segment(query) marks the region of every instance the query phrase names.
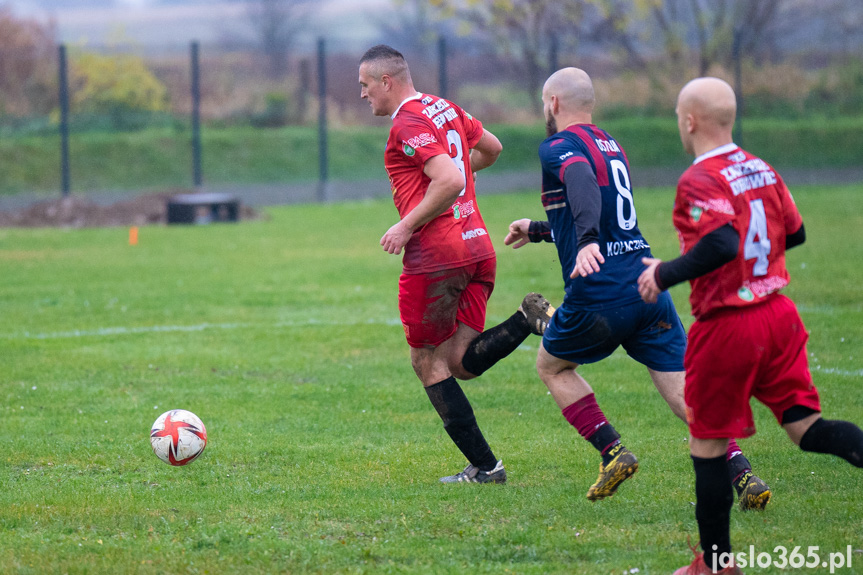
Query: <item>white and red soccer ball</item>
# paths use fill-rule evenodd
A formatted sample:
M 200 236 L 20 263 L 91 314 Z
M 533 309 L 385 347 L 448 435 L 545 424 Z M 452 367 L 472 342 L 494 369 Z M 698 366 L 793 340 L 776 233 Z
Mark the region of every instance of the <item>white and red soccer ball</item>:
M 173 466 L 183 466 L 195 460 L 204 450 L 207 444 L 207 433 L 203 422 L 192 412 L 180 409 L 176 409 L 164 413 L 157 418 L 152 427 L 150 435 L 150 441 L 154 452 L 159 459 Z

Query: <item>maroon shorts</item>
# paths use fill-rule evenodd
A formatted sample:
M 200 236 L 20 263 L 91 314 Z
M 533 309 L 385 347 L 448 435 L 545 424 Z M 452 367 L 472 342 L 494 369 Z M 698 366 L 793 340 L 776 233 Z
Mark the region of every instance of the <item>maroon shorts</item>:
M 480 332 L 484 329 L 487 302 L 493 290 L 496 270 L 496 258 L 493 257 L 462 267 L 424 274 L 402 274 L 399 283 L 399 310 L 407 341 L 412 348 L 436 347 L 454 335 L 459 322 Z
M 777 294 L 761 304 L 747 308 L 727 309 L 695 322 L 690 330 L 685 359 L 686 378 L 685 397 L 690 434 L 699 439 L 718 439 L 748 437 L 756 432 L 749 400 L 753 396 L 769 408 L 780 423 L 784 411 L 798 404 L 820 412 L 819 396 L 809 372 L 806 345 L 808 335 L 793 302 L 787 297 Z

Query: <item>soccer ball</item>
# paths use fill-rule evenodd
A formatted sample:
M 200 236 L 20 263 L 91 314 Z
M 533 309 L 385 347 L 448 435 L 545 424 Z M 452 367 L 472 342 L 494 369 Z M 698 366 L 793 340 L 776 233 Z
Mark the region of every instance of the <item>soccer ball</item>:
M 164 413 L 157 418 L 152 427 L 150 435 L 150 441 L 154 452 L 159 459 L 173 466 L 183 466 L 195 460 L 204 450 L 207 444 L 207 433 L 203 422 L 192 412 L 180 409 L 176 409 Z

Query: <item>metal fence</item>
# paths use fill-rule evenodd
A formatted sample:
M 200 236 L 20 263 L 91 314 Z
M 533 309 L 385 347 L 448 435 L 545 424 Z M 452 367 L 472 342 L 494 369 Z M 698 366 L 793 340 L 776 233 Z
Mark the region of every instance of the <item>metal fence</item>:
M 202 143 L 202 133 L 213 135 L 236 127 L 249 131 L 234 142 L 210 140 L 208 146 L 244 146 L 244 141 L 287 126 L 310 131 L 318 153 L 303 150 L 305 156 L 317 158 L 315 171 L 306 166 L 302 176 L 287 172 L 269 176 L 272 183 L 314 179 L 324 183 L 333 178 L 332 164 L 341 161 L 327 136 L 332 132 L 388 127 L 388 119 L 373 117 L 359 95 L 356 66 L 361 52 L 330 51 L 328 39 L 320 37 L 311 50 L 296 52 L 276 74 L 261 54 L 246 47 L 191 43 L 187 50 L 156 53 L 133 45 L 94 49 L 60 46 L 47 53 L 0 51 L 0 71 L 12 71 L 25 81 L 0 85 L 0 141 L 17 150 L 0 158 L 0 193 L 60 191 L 64 194 L 121 187 L 138 189 L 199 188 L 207 184 L 231 181 L 231 166 L 207 169 L 207 146 Z M 487 123 L 542 123 L 536 88 L 530 86 L 523 66 L 502 53 L 465 48 L 464 40 L 442 37 L 406 52 L 417 88 L 451 98 Z M 820 59 L 793 57 L 753 63 L 736 53 L 735 68 L 714 71 L 733 82 L 741 95 L 746 95 L 744 115 L 805 113 L 806 100 L 819 90 L 829 93 L 837 68 L 849 60 L 847 53 Z M 568 52 L 554 43 L 538 70 L 544 75 L 562 65 L 579 65 L 592 74 L 597 90 L 600 118 L 634 114 L 673 114 L 673 95 L 685 77 L 685 72 L 660 84 L 655 77 L 600 51 Z M 57 161 L 43 175 L 32 184 L 15 183 L 9 175 L 28 168 L 27 153 L 55 149 Z M 143 152 L 130 143 L 143 134 L 154 134 L 158 149 L 149 151 L 170 156 L 164 168 L 146 171 Z M 135 183 L 113 184 L 82 168 L 101 161 L 113 164 L 112 169 L 124 170 Z M 360 150 L 368 163 L 381 164 L 381 148 Z M 75 142 L 101 140 L 105 143 L 88 147 L 91 156 L 85 157 Z M 325 186 L 318 185 L 318 199 L 325 198 Z M 112 70 L 123 77 L 110 81 Z M 152 85 L 149 92 L 140 87 L 149 81 Z M 120 155 L 124 146 L 128 146 L 129 156 Z

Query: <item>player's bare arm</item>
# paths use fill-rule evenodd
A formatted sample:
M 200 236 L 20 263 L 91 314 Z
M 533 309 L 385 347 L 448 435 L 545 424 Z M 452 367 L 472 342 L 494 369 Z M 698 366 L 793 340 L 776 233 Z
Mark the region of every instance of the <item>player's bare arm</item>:
M 426 161 L 423 171 L 431 180 L 423 199 L 405 217 L 390 228 L 381 239 L 380 243 L 384 250 L 391 254 L 398 255 L 410 239 L 415 230 L 438 216 L 451 206 L 465 186 L 464 177 L 448 154 L 440 154 Z
M 476 172 L 488 167 L 495 163 L 499 156 L 502 150 L 502 145 L 496 136 L 487 130 L 484 130 L 483 134 L 480 139 L 471 151 L 470 155 L 471 171 Z

